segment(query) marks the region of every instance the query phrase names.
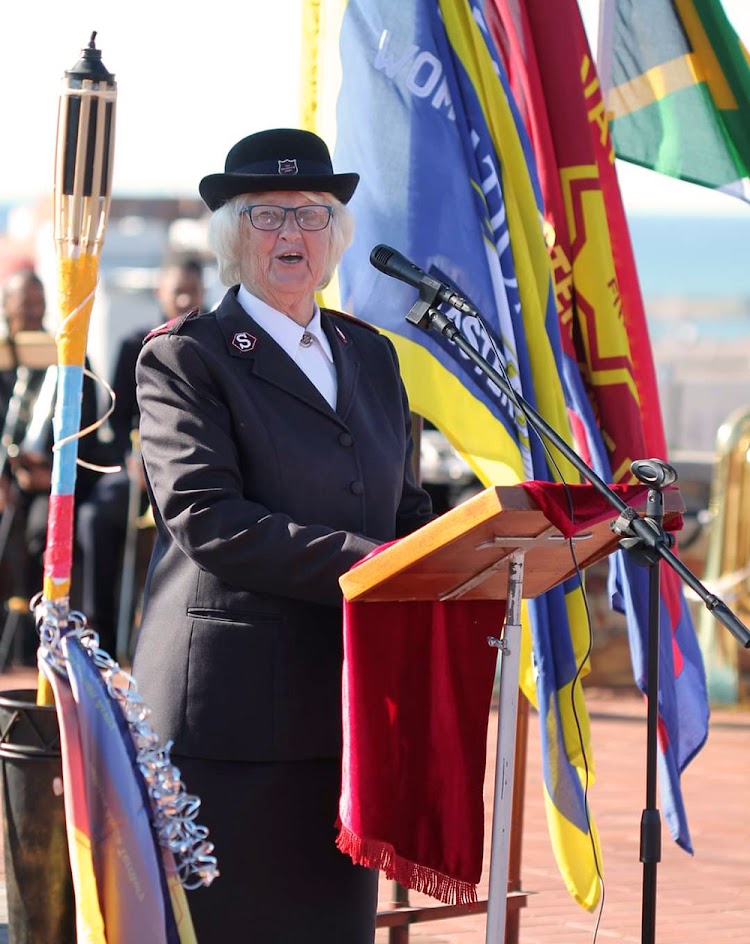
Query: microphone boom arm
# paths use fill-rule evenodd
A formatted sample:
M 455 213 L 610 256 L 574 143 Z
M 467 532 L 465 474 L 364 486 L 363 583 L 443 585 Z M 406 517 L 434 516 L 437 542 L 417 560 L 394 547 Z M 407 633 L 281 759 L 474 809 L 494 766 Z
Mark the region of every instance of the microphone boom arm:
M 654 528 L 649 521 L 635 513 L 580 457 L 543 417 L 506 381 L 468 341 L 451 318 L 433 307 L 437 291 L 430 302 L 431 289 L 421 285 L 419 298 L 406 317 L 409 322 L 426 331 L 433 328 L 453 343 L 494 382 L 521 411 L 537 432 L 544 436 L 621 515 L 612 527 L 620 534 L 637 538 L 639 542 L 668 563 L 703 602 L 715 618 L 746 648 L 750 648 L 750 631 L 721 599 L 712 594 L 670 549 L 663 531 Z

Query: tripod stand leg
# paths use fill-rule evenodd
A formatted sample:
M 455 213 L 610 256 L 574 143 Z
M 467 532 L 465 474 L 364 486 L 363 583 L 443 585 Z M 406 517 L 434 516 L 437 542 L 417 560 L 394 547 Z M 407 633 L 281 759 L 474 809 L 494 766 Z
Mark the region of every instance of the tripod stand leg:
M 507 607 L 503 638 L 499 643 L 501 649 L 498 736 L 492 826 L 491 858 L 486 933 L 487 944 L 504 944 L 506 920 L 508 880 L 508 865 L 513 792 L 520 656 L 521 627 L 520 622 L 524 561 L 524 552 L 515 551 L 510 555 L 509 564 Z M 496 639 L 491 644 L 498 644 Z
M 643 864 L 642 909 L 642 944 L 653 944 L 655 937 L 656 893 L 657 865 L 661 858 L 661 822 L 657 802 L 658 697 L 659 687 L 660 607 L 660 582 L 659 561 L 654 561 L 649 566 L 649 627 L 648 648 L 646 802 L 641 821 L 641 835 L 640 860 Z

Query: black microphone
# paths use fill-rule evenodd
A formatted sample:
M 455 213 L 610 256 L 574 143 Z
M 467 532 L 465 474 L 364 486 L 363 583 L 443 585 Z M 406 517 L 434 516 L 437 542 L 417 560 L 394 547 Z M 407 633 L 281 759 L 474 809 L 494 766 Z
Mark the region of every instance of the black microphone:
M 478 313 L 474 307 L 446 284 L 438 280 L 426 273 L 393 248 L 381 244 L 375 247 L 370 254 L 370 261 L 373 266 L 386 274 L 405 282 L 419 289 L 433 293 L 432 300 L 436 299 L 447 304 L 460 311 L 477 316 Z

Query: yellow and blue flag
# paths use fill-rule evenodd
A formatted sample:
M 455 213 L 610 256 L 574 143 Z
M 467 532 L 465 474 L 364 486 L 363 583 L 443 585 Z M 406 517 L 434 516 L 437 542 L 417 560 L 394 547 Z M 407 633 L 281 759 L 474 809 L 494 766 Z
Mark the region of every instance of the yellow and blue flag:
M 558 316 L 542 222 L 541 194 L 530 144 L 479 4 L 453 0 L 347 0 L 307 0 L 304 124 L 334 143 L 335 165 L 359 171 L 362 180 L 351 204 L 356 220 L 355 240 L 339 268 L 339 297 L 344 308 L 380 327 L 395 343 L 412 408 L 436 425 L 461 452 L 484 484 L 513 484 L 527 479 L 578 481 L 578 472 L 553 449 L 554 463 L 515 405 L 444 337 L 412 326 L 404 318 L 415 299 L 415 290 L 375 272 L 368 260 L 374 245 L 388 244 L 468 299 L 482 315 L 487 331 L 472 317 L 450 311 L 457 325 L 497 371 L 504 365 L 510 383 L 569 444 L 573 442 Z M 588 669 L 589 635 L 579 580 L 573 579 L 527 604 L 532 641 L 526 640 L 521 684 L 539 709 L 549 830 L 565 880 L 576 899 L 591 909 L 599 898 L 598 839 L 588 808 L 586 787 L 593 773 L 588 721 L 580 680 Z

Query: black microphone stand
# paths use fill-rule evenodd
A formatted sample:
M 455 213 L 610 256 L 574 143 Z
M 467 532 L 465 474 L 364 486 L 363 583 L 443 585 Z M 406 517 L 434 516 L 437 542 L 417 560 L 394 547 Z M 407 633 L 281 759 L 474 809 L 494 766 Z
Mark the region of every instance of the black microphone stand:
M 660 562 L 665 561 L 696 594 L 711 612 L 744 648 L 750 648 L 750 631 L 722 601 L 710 592 L 671 550 L 673 539 L 662 527 L 664 508 L 663 489 L 677 480 L 677 473 L 671 466 L 659 459 L 639 460 L 631 463 L 631 470 L 640 481 L 649 487 L 645 516 L 641 516 L 618 496 L 580 457 L 522 396 L 474 349 L 451 318 L 436 308 L 438 291 L 428 283 L 420 286 L 420 297 L 405 317 L 408 322 L 426 331 L 432 328 L 457 346 L 518 407 L 540 436 L 545 437 L 620 514 L 612 524 L 613 531 L 621 536 L 620 545 L 638 564 L 649 567 L 647 674 L 646 806 L 642 814 L 640 840 L 640 860 L 643 864 L 642 925 L 642 944 L 654 944 L 655 934 L 657 865 L 661 857 L 661 823 L 656 801 L 657 776 L 660 601 Z

